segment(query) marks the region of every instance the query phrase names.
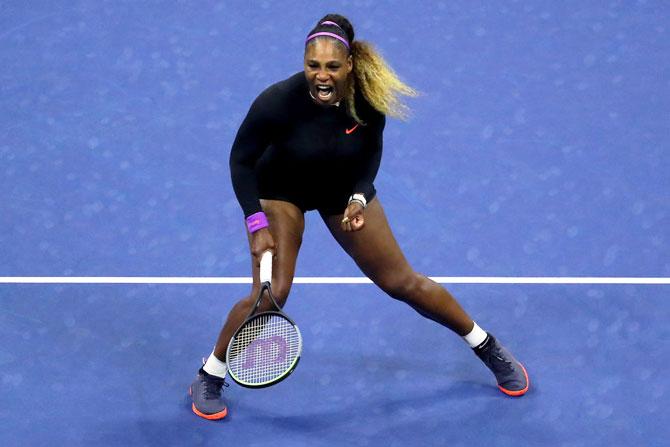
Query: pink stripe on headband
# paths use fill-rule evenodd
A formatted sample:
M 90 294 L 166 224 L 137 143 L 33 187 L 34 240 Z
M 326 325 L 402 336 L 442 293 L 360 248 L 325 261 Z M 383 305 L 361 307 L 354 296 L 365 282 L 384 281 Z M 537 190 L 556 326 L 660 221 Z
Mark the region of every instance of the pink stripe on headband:
M 325 36 L 332 37 L 341 41 L 348 49 L 350 48 L 349 43 L 347 40 L 340 36 L 336 34 L 328 32 L 317 32 L 307 37 L 306 42 L 305 40 L 306 43 L 315 38 L 321 36 Z
M 338 24 L 332 21 L 325 21 L 320 23 L 322 24 L 320 25 L 332 25 L 337 27 L 341 29 L 342 29 Z

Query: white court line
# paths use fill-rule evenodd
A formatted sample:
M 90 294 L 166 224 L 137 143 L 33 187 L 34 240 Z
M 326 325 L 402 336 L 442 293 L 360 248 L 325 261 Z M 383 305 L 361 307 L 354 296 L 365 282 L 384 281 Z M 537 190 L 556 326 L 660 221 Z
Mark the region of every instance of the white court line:
M 252 281 L 250 277 L 0 277 L 0 283 L 13 284 L 250 284 Z M 670 285 L 670 278 L 664 277 L 473 277 L 441 277 L 430 277 L 436 282 L 446 284 L 628 284 L 651 285 Z M 370 279 L 363 277 L 294 277 L 294 283 L 301 284 L 371 284 Z

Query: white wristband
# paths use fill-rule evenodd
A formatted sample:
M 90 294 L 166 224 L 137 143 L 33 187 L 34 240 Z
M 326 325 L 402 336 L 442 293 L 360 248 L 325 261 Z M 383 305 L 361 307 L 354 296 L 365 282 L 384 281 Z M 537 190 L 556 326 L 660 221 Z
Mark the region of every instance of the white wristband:
M 366 200 L 364 195 L 359 193 L 356 193 L 351 196 L 350 195 L 349 202 L 347 203 L 351 204 L 353 202 L 357 202 L 361 204 L 363 208 L 367 208 L 367 200 Z

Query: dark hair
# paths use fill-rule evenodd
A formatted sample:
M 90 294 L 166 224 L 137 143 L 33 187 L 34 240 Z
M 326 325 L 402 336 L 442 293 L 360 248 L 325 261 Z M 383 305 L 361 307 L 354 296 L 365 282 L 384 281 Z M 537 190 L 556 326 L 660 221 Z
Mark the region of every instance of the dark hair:
M 349 44 L 349 50 L 350 52 L 351 45 L 354 40 L 355 35 L 353 27 L 347 18 L 338 14 L 328 14 L 320 19 L 312 30 L 308 34 L 308 36 L 321 32 L 329 32 L 337 35 L 347 40 Z M 337 26 L 330 24 L 324 24 L 324 22 L 332 22 L 337 24 Z M 309 44 L 310 40 L 306 43 Z

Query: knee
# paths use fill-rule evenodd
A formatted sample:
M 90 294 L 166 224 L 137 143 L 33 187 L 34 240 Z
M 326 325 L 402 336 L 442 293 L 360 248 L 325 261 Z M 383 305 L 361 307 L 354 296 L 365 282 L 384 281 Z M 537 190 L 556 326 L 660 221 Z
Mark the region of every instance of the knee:
M 424 287 L 425 277 L 413 271 L 400 274 L 390 273 L 376 283 L 383 291 L 393 298 L 399 300 L 407 302 L 412 302 L 416 293 L 421 294 Z
M 277 303 L 280 307 L 284 306 L 288 298 L 292 284 L 292 280 L 277 280 L 271 285 L 273 295 Z
M 291 280 L 274 279 L 271 285 L 272 294 L 275 300 L 280 307 L 284 306 L 288 298 L 292 284 Z M 260 286 L 253 286 L 249 301 L 254 303 L 258 296 L 260 290 Z M 265 309 L 269 307 L 269 298 L 265 292 L 261 308 Z

